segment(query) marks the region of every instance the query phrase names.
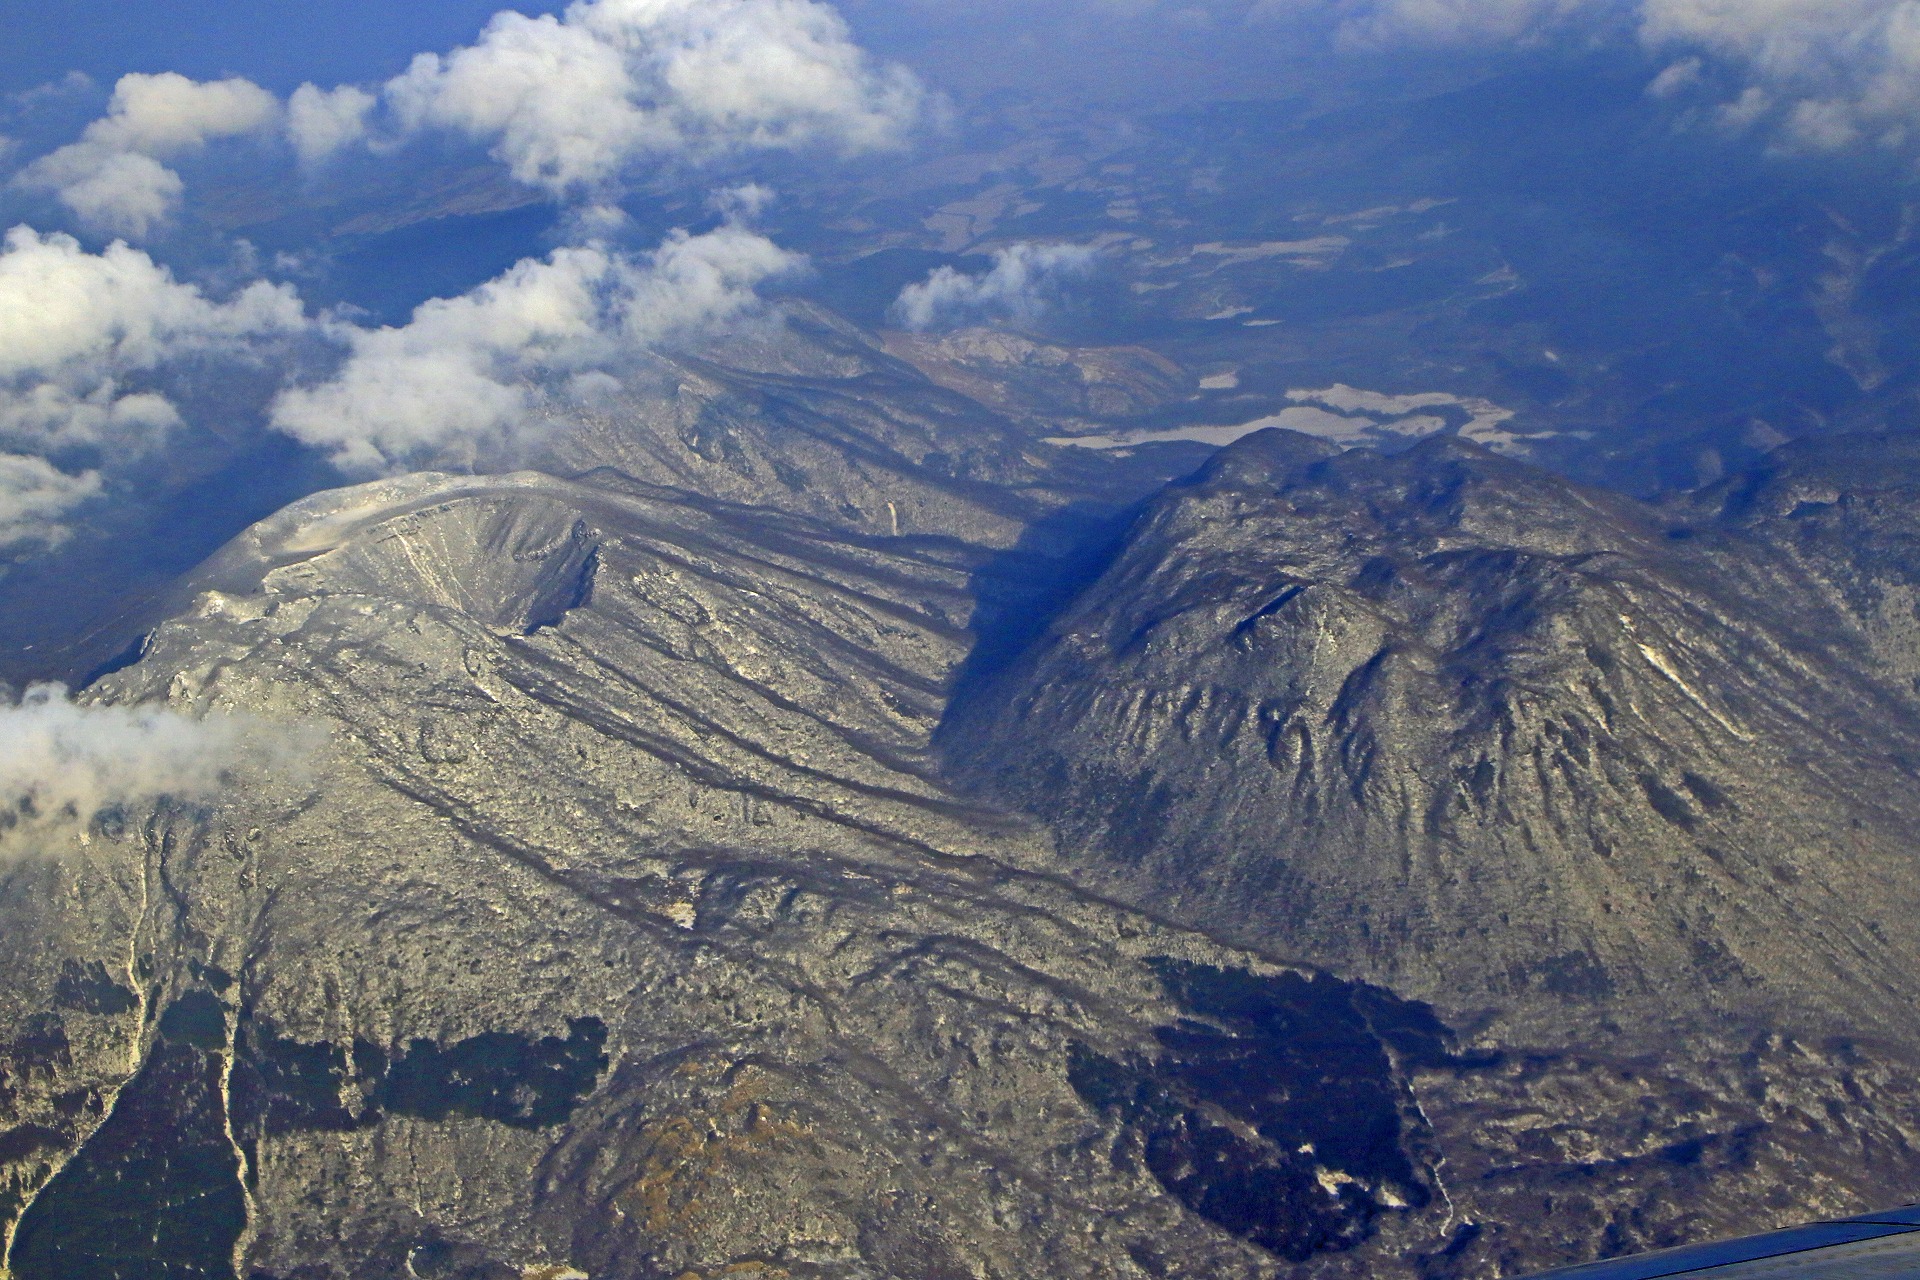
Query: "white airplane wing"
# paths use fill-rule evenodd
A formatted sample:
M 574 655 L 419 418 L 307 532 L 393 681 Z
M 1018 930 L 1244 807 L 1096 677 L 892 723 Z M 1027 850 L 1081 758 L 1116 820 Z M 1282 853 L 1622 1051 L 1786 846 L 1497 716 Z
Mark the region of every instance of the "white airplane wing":
M 1920 1280 L 1920 1204 L 1886 1212 L 1830 1221 L 1744 1238 L 1667 1250 L 1560 1269 L 1537 1276 L 1534 1280 L 1659 1280 L 1670 1276 L 1696 1280 Z

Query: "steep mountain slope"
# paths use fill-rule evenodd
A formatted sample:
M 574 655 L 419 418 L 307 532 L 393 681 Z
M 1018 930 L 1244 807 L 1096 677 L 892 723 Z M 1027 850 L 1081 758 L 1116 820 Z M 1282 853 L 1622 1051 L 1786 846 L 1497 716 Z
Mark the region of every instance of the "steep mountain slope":
M 778 319 L 704 347 L 700 355 L 664 355 L 600 411 L 561 425 L 540 468 L 568 475 L 609 470 L 712 498 L 788 511 L 870 534 L 944 534 L 984 546 L 1009 547 L 1048 514 L 1068 510 L 1096 519 L 1134 502 L 1198 464 L 1199 450 L 1170 448 L 1117 459 L 1049 446 L 1040 437 L 1058 433 L 1049 421 L 1084 412 L 1078 387 L 1044 387 L 1025 398 L 1018 418 L 1000 413 L 994 385 L 978 380 L 960 391 L 936 382 L 874 337 L 830 313 L 790 302 Z M 1079 352 L 1087 365 L 1118 356 Z
M 492 479 L 422 476 L 318 496 L 257 527 L 198 574 L 194 609 L 157 629 L 141 661 L 102 682 L 97 696 L 247 711 L 326 732 L 307 775 L 252 776 L 218 805 L 111 814 L 3 869 L 4 1205 L 13 1280 L 151 1276 L 329 1277 L 1267 1275 L 1302 1260 L 1331 1275 L 1410 1270 L 1455 1231 L 1409 1076 L 1469 1070 L 1429 1012 L 1379 991 L 1270 965 L 1019 869 L 1045 853 L 1030 827 L 962 804 L 931 777 L 929 737 L 964 645 L 965 574 L 934 546 L 848 537 L 800 518 L 734 512 L 526 474 Z
M 1643 1044 L 1672 1024 L 1791 1027 L 1818 1034 L 1870 1032 L 1914 1044 L 1920 968 L 1920 870 L 1911 839 L 1920 817 L 1920 725 L 1911 693 L 1885 681 L 1886 659 L 1804 556 L 1714 519 L 1685 522 L 1447 440 L 1385 458 L 1274 432 L 1247 439 L 1154 502 L 1107 571 L 1062 614 L 1031 654 L 980 692 L 949 730 L 948 745 L 999 798 L 1054 817 L 1075 870 L 1101 887 L 1212 929 L 1404 990 L 1511 1035 L 1551 1044 L 1594 1020 Z
M 1887 680 L 1907 691 L 1920 689 L 1920 545 L 1920 436 L 1908 431 L 1817 438 L 1785 445 L 1768 456 L 1760 466 L 1674 503 L 1674 513 L 1691 522 L 1705 521 L 1741 530 L 1788 555 L 1820 585 L 1839 608 L 1859 622 Z
M 1449 447 L 1390 461 L 1272 435 L 1237 448 L 1147 512 L 1112 573 L 1136 566 L 1143 605 L 1160 585 L 1142 531 L 1244 529 L 1216 561 L 1183 549 L 1174 562 L 1203 569 L 1157 625 L 1198 635 L 1300 543 L 1330 566 L 1367 517 L 1422 559 L 1253 608 L 1258 632 L 1317 595 L 1323 626 L 1290 650 L 1334 663 L 1355 624 L 1445 637 L 1475 608 L 1512 621 L 1482 641 L 1538 700 L 1563 649 L 1523 623 L 1625 651 L 1589 690 L 1634 751 L 1721 752 L 1709 761 L 1638 760 L 1591 728 L 1609 865 L 1653 877 L 1645 959 L 1601 948 L 1566 981 L 1499 986 L 1464 944 L 1407 930 L 1442 959 L 1373 964 L 1334 951 L 1312 911 L 1260 934 L 1278 955 L 1326 955 L 1340 975 L 1226 946 L 1156 917 L 1204 901 L 1107 877 L 1158 914 L 1125 908 L 1062 877 L 1089 857 L 1072 808 L 1101 798 L 1065 769 L 1039 821 L 956 793 L 935 740 L 963 684 L 971 720 L 1063 648 L 1060 634 L 997 678 L 973 627 L 1008 552 L 989 543 L 704 497 L 602 467 L 581 478 L 418 476 L 315 496 L 254 527 L 179 586 L 177 611 L 87 697 L 259 715 L 310 751 L 305 770 L 248 765 L 218 802 L 137 807 L 64 828 L 20 827 L 0 868 L 0 1225 L 10 1279 L 651 1280 L 655 1277 L 1485 1276 L 1865 1207 L 1920 1186 L 1920 1089 L 1901 1013 L 1903 936 L 1820 894 L 1904 893 L 1883 829 L 1868 825 L 1828 862 L 1787 845 L 1873 782 L 1865 751 L 1904 749 L 1896 695 L 1869 721 L 1800 740 L 1834 782 L 1788 822 L 1755 799 L 1753 742 L 1720 740 L 1879 686 L 1888 662 L 1865 641 L 1796 667 L 1800 631 L 1838 625 L 1826 578 L 1699 507 L 1690 539 L 1672 521 Z M 1806 589 L 1750 636 L 1684 651 L 1673 639 L 1768 574 Z M 1689 878 L 1683 852 L 1708 842 L 1726 858 L 1799 857 L 1746 895 Z M 1786 1018 L 1746 1035 L 1763 1012 L 1815 988 L 1868 1033 L 1841 1040 Z M 1142 808 L 1250 861 L 1241 809 Z M 1681 927 L 1712 935 L 1760 977 L 1731 980 L 1688 950 L 1679 981 L 1657 984 Z M 1316 789 L 1330 811 L 1426 775 L 1384 759 Z M 1656 1004 L 1701 1026 L 1703 978 L 1727 1019 L 1677 1052 L 1647 1034 Z M 1725 693 L 1652 696 L 1637 661 L 1675 688 L 1706 689 L 1693 665 L 1727 652 L 1753 670 Z M 1520 914 L 1481 948 L 1528 960 L 1566 945 Z M 1432 675 L 1395 702 L 1389 728 L 1433 719 Z M 1799 974 L 1745 951 L 1766 912 Z M 1134 669 L 1112 662 L 1061 673 L 1061 693 Z M 1838 937 L 1866 956 L 1845 983 L 1831 973 Z M 1060 753 L 1085 746 L 1086 717 L 1057 727 Z M 1155 767 L 1180 767 L 1189 742 L 1160 739 Z M 1357 972 L 1395 972 L 1436 1010 Z M 1445 831 L 1495 830 L 1463 804 Z M 1518 781 L 1497 774 L 1483 789 L 1517 806 Z M 1680 835 L 1650 851 L 1646 813 Z M 994 749 L 1034 751 L 1017 722 Z M 1218 668 L 1256 690 L 1263 668 Z M 1884 883 L 1820 881 L 1832 867 Z M 1264 520 L 1280 491 L 1296 514 Z

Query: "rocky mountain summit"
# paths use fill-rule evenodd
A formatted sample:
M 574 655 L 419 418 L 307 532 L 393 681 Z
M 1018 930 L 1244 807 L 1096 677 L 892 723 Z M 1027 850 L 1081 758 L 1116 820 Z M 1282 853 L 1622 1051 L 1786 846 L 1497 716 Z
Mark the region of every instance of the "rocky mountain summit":
M 457 1280 L 1494 1275 L 1900 1198 L 1920 1186 L 1911 831 L 1916 697 L 1901 628 L 1899 493 L 1862 497 L 1809 461 L 1656 509 L 1448 442 L 1389 458 L 1264 432 L 1167 487 L 1191 452 L 1062 452 L 847 333 L 707 361 L 662 357 L 663 390 L 557 436 L 540 472 L 412 476 L 316 495 L 255 526 L 150 606 L 159 614 L 83 698 L 246 717 L 295 741 L 305 768 L 241 767 L 218 799 L 110 809 L 64 827 L 20 826 L 0 881 L 0 1233 L 10 1280 Z M 1832 521 L 1872 519 L 1887 551 L 1848 579 Z
M 1727 511 L 1664 511 L 1577 486 L 1449 439 L 1386 458 L 1275 432 L 1243 441 L 1154 500 L 1104 574 L 1055 620 L 1045 640 L 963 709 L 946 740 L 1004 799 L 1055 815 L 1071 860 L 1102 886 L 1247 942 L 1310 958 L 1532 1036 L 1591 1009 L 1624 1027 L 1725 1012 L 1805 1021 L 1823 1032 L 1912 1030 L 1920 880 L 1910 840 L 1919 811 L 1920 709 L 1893 638 L 1914 565 L 1892 544 L 1870 561 L 1845 561 L 1834 550 L 1865 541 L 1849 528 L 1818 542 L 1799 499 L 1777 520 L 1727 500 Z
M 1534 1063 L 1525 1121 L 1485 1096 L 1475 1139 L 1486 1181 L 1542 1217 L 1614 1202 L 1612 1233 L 1644 1219 L 1659 1172 L 1611 1153 L 1646 1113 L 1718 1100 L 1667 1156 L 1721 1196 L 1757 1203 L 1858 1177 L 1812 1171 L 1846 1149 L 1877 1196 L 1896 1201 L 1915 1189 L 1911 1138 L 1847 1133 L 1866 1111 L 1910 1136 L 1913 1114 L 1886 1095 L 1862 1108 L 1858 1071 L 1900 1081 L 1914 1062 L 1916 719 L 1912 658 L 1912 447 L 1898 436 L 1784 450 L 1768 469 L 1658 508 L 1585 488 L 1449 439 L 1387 457 L 1272 431 L 1245 439 L 1151 501 L 1111 560 L 1018 661 L 977 679 L 942 729 L 945 750 L 986 796 L 1050 819 L 1076 879 L 1186 923 L 1432 1002 L 1444 1018 Z M 1635 1092 L 1607 1099 L 1608 1057 Z M 1548 1096 L 1586 1133 L 1569 1142 Z

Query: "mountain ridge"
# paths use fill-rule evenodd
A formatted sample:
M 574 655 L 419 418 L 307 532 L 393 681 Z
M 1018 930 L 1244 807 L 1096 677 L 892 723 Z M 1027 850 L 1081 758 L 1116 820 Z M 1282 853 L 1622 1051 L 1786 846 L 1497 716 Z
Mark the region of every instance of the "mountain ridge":
M 1914 704 L 1880 680 L 1869 639 L 1816 596 L 1754 618 L 1755 580 L 1812 590 L 1777 549 L 1749 550 L 1743 531 L 1678 530 L 1637 502 L 1578 488 L 1460 442 L 1433 442 L 1396 456 L 1333 452 L 1314 440 L 1276 435 L 1244 440 L 1152 502 L 1102 579 L 1085 590 L 1012 674 L 942 730 L 954 756 L 1003 801 L 1060 814 L 1071 863 L 1125 898 L 1189 903 L 1175 917 L 1273 947 L 1415 992 L 1467 1017 L 1474 1000 L 1537 1001 L 1551 1021 L 1565 1004 L 1688 974 L 1701 988 L 1762 977 L 1782 985 L 1781 1011 L 1807 1002 L 1793 985 L 1808 964 L 1845 983 L 1865 968 L 1890 985 L 1912 969 L 1896 924 L 1916 904 L 1902 839 L 1913 816 Z M 1867 902 L 1787 905 L 1809 875 L 1790 852 L 1842 841 L 1827 872 L 1888 896 Z M 1646 902 L 1725 903 L 1719 922 L 1673 917 L 1649 935 L 1647 908 L 1621 933 L 1606 895 L 1640 885 Z M 1878 910 L 1879 932 L 1832 932 L 1783 959 L 1795 922 Z M 1545 970 L 1505 975 L 1498 957 L 1516 945 Z M 1539 893 L 1556 903 L 1551 919 L 1514 927 Z M 1896 1022 L 1906 998 L 1889 985 L 1871 1007 Z M 1754 919 L 1741 951 L 1715 929 Z M 1776 776 L 1795 785 L 1791 800 L 1758 794 Z M 1821 628 L 1834 638 L 1811 664 L 1807 636 Z M 1544 955 L 1539 940 L 1557 932 L 1573 946 Z M 1446 939 L 1441 922 L 1469 925 L 1470 939 Z
M 903 533 L 649 485 L 619 471 L 415 476 L 314 496 L 257 525 L 180 584 L 173 613 L 85 699 L 233 712 L 326 730 L 305 773 L 249 775 L 217 800 L 103 814 L 1 868 L 0 1195 L 15 1280 L 86 1280 L 158 1267 L 151 1240 L 180 1241 L 177 1275 L 309 1280 L 413 1274 L 479 1280 L 584 1272 L 598 1280 L 734 1273 L 831 1277 L 1028 1274 L 1462 1277 L 1542 1266 L 1870 1205 L 1920 1177 L 1920 1114 L 1905 1023 L 1868 1017 L 1903 994 L 1804 968 L 1801 987 L 1835 995 L 1857 1035 L 1772 1017 L 1777 1005 L 1723 974 L 1704 986 L 1725 1017 L 1596 954 L 1611 989 L 1522 922 L 1504 944 L 1550 981 L 1492 985 L 1356 963 L 1309 914 L 1241 948 L 1208 937 L 1254 931 L 1194 909 L 1205 900 L 1100 872 L 1075 816 L 1101 813 L 1069 771 L 1039 806 L 957 784 L 956 744 L 1076 636 L 1113 636 L 1113 653 L 1031 700 L 1173 670 L 1190 683 L 1218 653 L 1270 673 L 1303 655 L 1350 677 L 1437 689 L 1439 644 L 1382 665 L 1336 634 L 1475 637 L 1466 657 L 1550 674 L 1569 652 L 1640 701 L 1661 732 L 1751 761 L 1737 728 L 1855 686 L 1882 690 L 1887 660 L 1862 636 L 1809 676 L 1782 665 L 1797 632 L 1774 626 L 1753 647 L 1776 685 L 1699 705 L 1682 691 L 1700 661 L 1654 627 L 1701 625 L 1661 595 L 1813 570 L 1748 530 L 1585 491 L 1462 444 L 1383 458 L 1275 433 L 1249 438 L 1147 503 L 1114 550 L 1040 555 L 947 533 Z M 1667 798 L 1622 772 L 1626 834 L 1673 831 L 1664 862 L 1763 807 L 1729 781 L 1718 809 L 1677 770 Z M 1529 641 L 1572 618 L 1624 653 L 1609 675 L 1572 645 Z M 1218 849 L 1271 861 L 1275 819 L 1256 838 L 1197 805 Z M 1837 729 L 1823 748 L 1839 761 L 1907 731 L 1898 724 Z M 1762 870 L 1752 912 L 1820 896 Z M 1217 738 L 1151 738 L 1160 767 L 1179 767 Z M 1817 920 L 1781 932 L 1796 963 L 1836 936 Z M 1408 551 L 1405 565 L 1378 566 L 1367 529 Z M 1287 641 L 1299 618 L 1333 627 L 1328 643 Z M 1370 796 L 1385 764 L 1326 795 Z M 1033 714 L 993 740 L 1029 752 Z M 1048 733 L 1049 750 L 1074 750 L 1079 724 Z M 1019 564 L 1052 563 L 1050 580 L 1018 582 Z M 1474 774 L 1440 776 L 1471 802 Z

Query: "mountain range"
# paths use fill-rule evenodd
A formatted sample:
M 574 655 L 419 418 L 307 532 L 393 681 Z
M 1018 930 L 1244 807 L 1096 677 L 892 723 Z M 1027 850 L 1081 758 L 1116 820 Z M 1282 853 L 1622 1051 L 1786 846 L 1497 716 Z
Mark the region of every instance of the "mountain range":
M 1093 396 L 1164 396 L 1177 375 L 1146 355 L 989 338 L 892 344 L 798 301 L 781 322 L 695 355 L 669 353 L 597 413 L 560 423 L 528 471 L 413 475 L 302 498 L 43 660 L 88 681 L 80 700 L 234 718 L 268 742 L 220 794 L 15 824 L 0 889 L 0 1210 L 11 1280 L 679 1277 L 1470 1276 L 1505 1274 L 1899 1200 L 1920 1185 L 1915 826 L 1920 819 L 1920 444 L 1900 433 L 1791 443 L 1704 488 L 1651 502 L 1589 487 L 1449 434 L 1387 453 L 1269 429 L 1214 451 L 1187 442 L 1094 451 L 1050 442 L 1048 424 Z

